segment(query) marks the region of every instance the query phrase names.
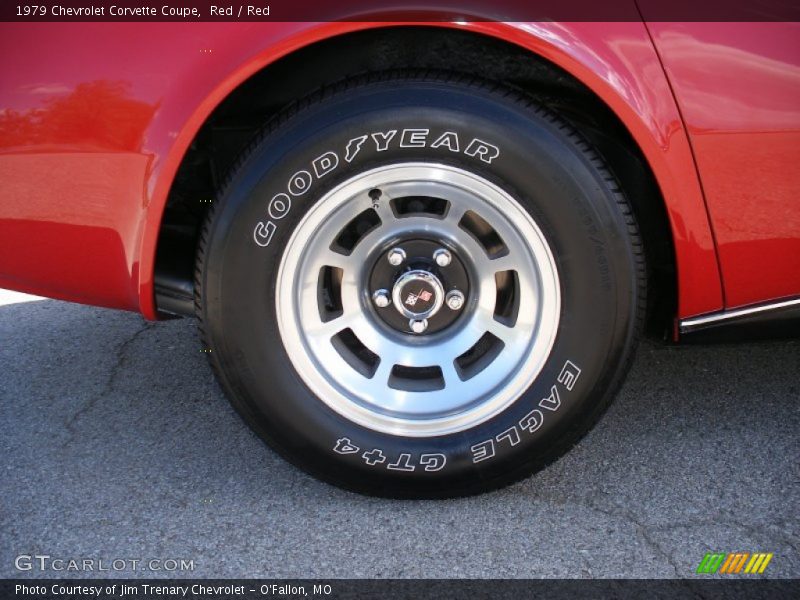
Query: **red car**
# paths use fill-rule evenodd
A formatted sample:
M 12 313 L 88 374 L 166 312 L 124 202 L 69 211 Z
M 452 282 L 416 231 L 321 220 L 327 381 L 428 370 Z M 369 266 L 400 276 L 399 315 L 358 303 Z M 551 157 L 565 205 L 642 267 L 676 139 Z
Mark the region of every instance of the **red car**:
M 197 316 L 209 359 L 231 402 L 255 431 L 291 462 L 324 480 L 360 492 L 397 497 L 457 496 L 496 488 L 535 472 L 571 447 L 600 418 L 623 379 L 643 332 L 680 342 L 749 324 L 796 323 L 800 301 L 800 34 L 797 23 L 537 22 L 458 22 L 2 23 L 0 36 L 0 286 L 61 299 L 140 312 L 146 319 Z

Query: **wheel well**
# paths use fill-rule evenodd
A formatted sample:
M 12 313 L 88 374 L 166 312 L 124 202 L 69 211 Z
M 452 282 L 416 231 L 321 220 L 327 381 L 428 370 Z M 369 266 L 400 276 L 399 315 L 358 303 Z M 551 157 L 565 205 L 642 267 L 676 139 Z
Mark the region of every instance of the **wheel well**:
M 676 283 L 673 245 L 665 205 L 646 160 L 628 131 L 606 104 L 578 80 L 550 62 L 518 46 L 494 38 L 470 32 L 429 27 L 407 26 L 369 30 L 342 35 L 308 46 L 274 62 L 240 85 L 215 109 L 198 132 L 179 167 L 169 195 L 159 234 L 155 265 L 156 303 L 161 314 L 193 314 L 193 287 L 196 242 L 205 215 L 225 174 L 250 139 L 268 120 L 292 102 L 326 85 L 363 73 L 409 68 L 445 70 L 489 79 L 524 91 L 572 122 L 604 157 L 634 207 L 645 247 L 649 269 L 648 333 L 657 337 L 669 332 L 676 305 Z

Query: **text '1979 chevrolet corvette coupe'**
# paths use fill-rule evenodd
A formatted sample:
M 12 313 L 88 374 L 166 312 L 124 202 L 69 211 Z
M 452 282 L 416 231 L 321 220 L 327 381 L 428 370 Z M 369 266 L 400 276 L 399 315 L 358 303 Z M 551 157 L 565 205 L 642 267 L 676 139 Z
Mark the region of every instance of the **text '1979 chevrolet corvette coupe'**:
M 800 29 L 795 22 L 671 22 L 646 18 L 657 0 L 622 0 L 638 17 L 614 22 L 421 18 L 378 18 L 322 21 L 68 22 L 28 19 L 0 26 L 0 287 L 78 302 L 140 312 L 147 320 L 196 315 L 209 361 L 231 402 L 253 429 L 287 459 L 321 479 L 359 492 L 394 497 L 462 496 L 496 488 L 532 474 L 568 450 L 602 415 L 625 376 L 638 339 L 645 334 L 676 342 L 796 323 L 800 307 Z

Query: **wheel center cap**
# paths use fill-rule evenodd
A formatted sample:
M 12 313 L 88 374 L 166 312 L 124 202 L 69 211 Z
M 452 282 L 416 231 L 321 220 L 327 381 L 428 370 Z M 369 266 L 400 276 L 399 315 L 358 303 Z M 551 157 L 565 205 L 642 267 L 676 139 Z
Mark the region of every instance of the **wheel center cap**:
M 417 269 L 406 272 L 400 276 L 395 283 L 392 291 L 393 303 L 397 310 L 406 318 L 419 320 L 428 318 L 436 314 L 442 306 L 444 299 L 444 289 L 438 278 L 428 271 Z

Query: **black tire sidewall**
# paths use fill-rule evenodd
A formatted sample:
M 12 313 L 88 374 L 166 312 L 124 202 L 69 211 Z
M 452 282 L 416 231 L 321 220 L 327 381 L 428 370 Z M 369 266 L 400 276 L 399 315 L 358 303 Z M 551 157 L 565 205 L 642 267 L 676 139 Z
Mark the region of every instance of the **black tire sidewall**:
M 622 371 L 632 344 L 640 293 L 628 226 L 613 181 L 586 145 L 568 126 L 547 112 L 519 98 L 503 96 L 482 87 L 432 81 L 384 81 L 340 92 L 298 111 L 272 128 L 238 168 L 220 199 L 212 221 L 203 270 L 202 316 L 213 360 L 229 397 L 248 422 L 274 447 L 294 463 L 321 478 L 348 488 L 384 495 L 434 496 L 471 493 L 516 479 L 564 452 L 597 419 Z M 472 429 L 436 438 L 399 437 L 369 430 L 343 418 L 311 393 L 295 370 L 282 343 L 275 310 L 277 274 L 283 251 L 297 224 L 317 199 L 347 178 L 377 166 L 421 161 L 451 164 L 475 173 L 504 188 L 530 213 L 546 237 L 557 264 L 561 288 L 561 311 L 558 335 L 544 367 L 528 391 L 500 414 Z M 291 209 L 280 219 L 269 218 L 269 199 L 286 192 L 291 177 L 303 169 L 313 175 L 312 160 L 332 150 L 339 155 L 339 167 L 316 179 L 305 194 L 291 198 Z M 386 150 L 378 152 L 371 136 L 349 164 L 343 158 L 348 142 L 364 134 L 397 131 Z M 463 151 L 475 138 L 496 146 L 501 153 L 489 163 Z M 407 129 L 429 129 L 426 147 L 400 147 L 399 136 Z M 254 228 L 271 219 L 276 228 L 267 247 L 254 243 Z M 428 145 L 446 130 L 458 134 L 460 151 Z M 420 456 L 443 455 L 447 462 L 439 471 L 425 471 Z M 531 434 L 519 424 L 534 410 L 541 412 L 541 426 Z M 561 404 L 556 411 L 542 409 L 540 404 L 555 388 Z M 340 439 L 360 450 L 346 455 L 333 452 Z M 370 465 L 363 455 L 378 448 L 385 460 Z M 400 464 L 415 464 L 414 471 L 391 470 L 403 454 L 410 457 Z M 563 373 L 565 369 L 579 375 L 570 383 Z M 490 456 L 479 461 L 482 446 Z

